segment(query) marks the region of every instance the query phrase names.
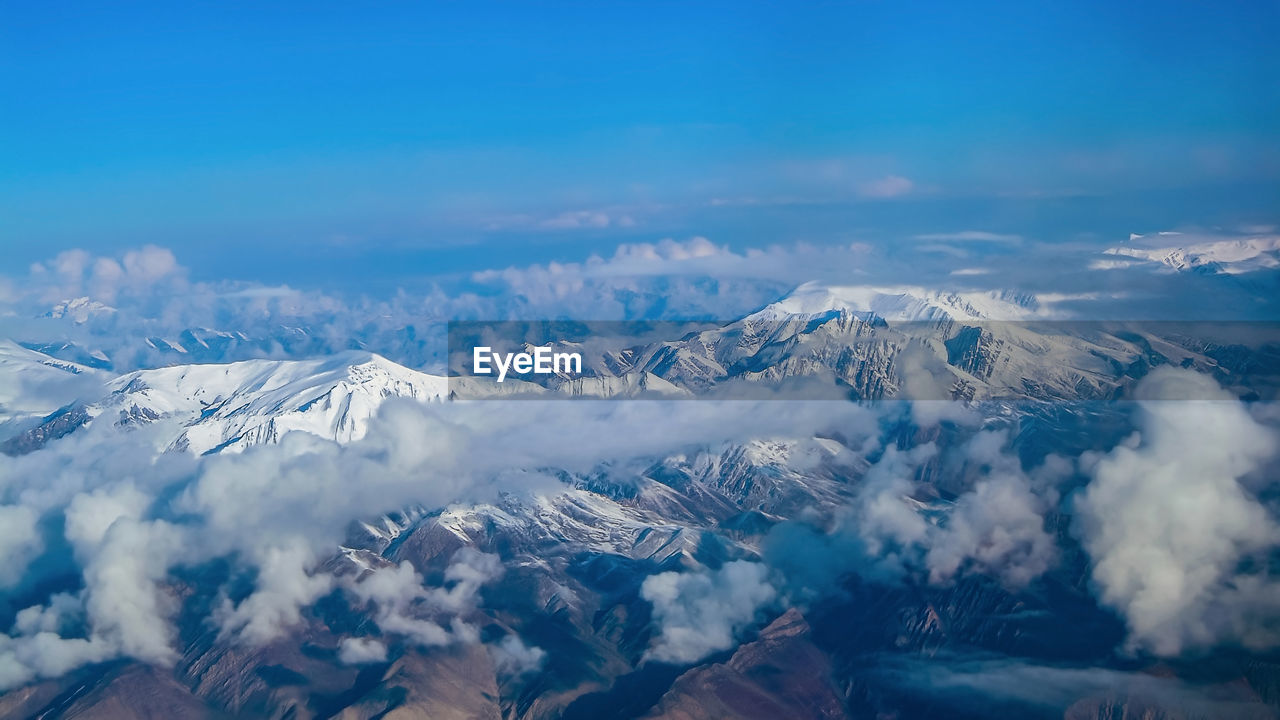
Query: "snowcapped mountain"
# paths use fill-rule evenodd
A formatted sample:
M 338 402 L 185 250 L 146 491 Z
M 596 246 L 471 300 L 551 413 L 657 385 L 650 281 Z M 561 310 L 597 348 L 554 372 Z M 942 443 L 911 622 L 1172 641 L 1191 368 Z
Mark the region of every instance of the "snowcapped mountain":
M 656 342 L 587 353 L 583 377 L 550 377 L 540 385 L 511 378 L 501 384 L 479 377 L 449 380 L 406 368 L 372 353 L 350 351 L 319 360 L 254 360 L 225 364 L 178 365 L 129 373 L 109 381 L 104 396 L 76 406 L 74 416 L 50 419 L 61 424 L 59 434 L 102 418 L 119 425 L 162 422 L 174 431 L 163 436 L 166 448 L 201 453 L 240 450 L 251 445 L 276 442 L 286 432 L 300 429 L 341 443 L 360 438 L 385 398 L 402 397 L 421 401 L 548 393 L 573 397 L 690 396 L 754 386 L 766 390 L 803 380 L 805 391 L 867 399 L 1058 400 L 1104 399 L 1120 396 L 1152 367 L 1161 363 L 1196 368 L 1235 383 L 1250 349 L 1227 343 L 1206 341 L 1185 328 L 1158 324 L 1095 324 L 1058 321 L 1050 303 L 1025 292 L 955 293 L 900 287 L 825 286 L 809 282 L 774 304 L 725 325 Z M 8 357 L 31 372 L 87 372 L 85 368 L 9 344 Z
M 803 284 L 786 297 L 749 316 L 746 320 L 767 321 L 799 317 L 808 317 L 834 311 L 878 317 L 888 321 L 921 322 L 944 320 L 1024 320 L 1051 317 L 1050 310 L 1042 305 L 1033 294 L 1008 291 L 970 292 L 945 292 L 918 287 L 832 286 L 812 282 Z
M 1104 254 L 1117 257 L 1161 264 L 1177 272 L 1235 275 L 1280 267 L 1280 235 L 1266 235 L 1238 238 L 1203 237 L 1173 232 L 1162 232 L 1154 235 L 1131 235 L 1128 244 L 1107 249 Z
M 287 432 L 299 430 L 344 443 L 364 437 L 368 422 L 387 398 L 400 397 L 423 401 L 441 401 L 447 394 L 446 378 L 413 371 L 370 353 L 351 352 L 315 361 L 247 361 L 225 365 L 180 366 L 130 373 L 110 383 L 111 394 L 96 407 L 103 413 L 114 413 L 114 421 L 125 424 L 160 419 L 178 419 L 184 427 L 170 446 L 200 454 L 213 451 L 237 451 L 251 445 L 276 442 Z
M 826 286 L 809 282 L 773 304 L 723 326 L 689 332 L 674 329 L 670 339 L 591 352 L 583 345 L 585 376 L 576 378 L 550 377 L 541 381 L 547 390 L 566 394 L 605 397 L 641 395 L 684 397 L 719 392 L 721 397 L 776 391 L 785 384 L 792 391 L 867 399 L 1008 400 L 1106 399 L 1119 396 L 1155 364 L 1175 364 L 1238 379 L 1232 367 L 1242 350 L 1225 341 L 1210 341 L 1198 336 L 1205 327 L 1174 323 L 1090 323 L 1067 320 L 1053 308 L 1063 297 L 1041 298 L 1029 293 L 1001 292 L 977 293 L 943 292 L 904 287 Z
M 64 384 L 79 376 L 85 379 L 101 377 L 97 370 L 79 364 L 57 359 L 22 346 L 10 340 L 0 339 L 0 424 L 26 417 L 47 414 L 57 409 L 60 393 L 49 391 L 50 386 Z
M 289 635 L 262 647 L 242 647 L 210 630 L 210 617 L 241 581 L 216 563 L 167 578 L 164 593 L 183 609 L 175 618 L 180 661 L 159 670 L 127 660 L 89 666 L 0 697 L 0 715 L 92 716 L 143 697 L 194 716 L 329 717 L 460 716 L 544 720 L 579 717 L 711 717 L 729 705 L 719 687 L 759 700 L 755 717 L 982 717 L 900 687 L 873 670 L 887 658 L 932 657 L 954 651 L 1107 663 L 1124 629 L 1090 597 L 1082 553 L 1069 537 L 1069 521 L 1050 508 L 1042 524 L 1069 548 L 1039 587 L 1015 588 L 975 573 L 940 584 L 880 584 L 849 578 L 823 602 L 764 605 L 740 638 L 695 661 L 655 664 L 646 655 L 655 638 L 655 604 L 643 595 L 647 579 L 673 570 L 711 584 L 697 592 L 715 593 L 715 569 L 780 553 L 787 572 L 828 572 L 786 564 L 818 556 L 787 544 L 817 541 L 796 523 L 824 531 L 848 522 L 878 463 L 859 439 L 797 435 L 750 437 L 575 473 L 543 467 L 544 484 L 509 488 L 482 502 L 376 509 L 373 517 L 352 517 L 345 540 L 321 566 L 338 579 L 412 566 L 418 585 L 445 585 L 453 553 L 465 548 L 501 556 L 504 569 L 466 619 L 478 628 L 475 643 L 432 648 L 397 638 L 392 624 L 408 617 L 379 615 L 337 590 L 304 607 Z M 640 392 L 688 396 L 734 381 L 763 384 L 794 378 L 836 382 L 856 397 L 929 397 L 991 402 L 982 426 L 919 426 L 906 415 L 885 414 L 883 446 L 904 449 L 933 444 L 940 450 L 872 499 L 879 517 L 941 528 L 958 512 L 974 513 L 972 487 L 992 474 L 962 457 L 975 434 L 990 429 L 1034 457 L 1112 446 L 1131 431 L 1107 403 L 1082 412 L 1071 401 L 1112 397 L 1155 365 L 1168 364 L 1239 374 L 1259 368 L 1258 358 L 1232 346 L 1204 344 L 1145 327 L 1114 328 L 1057 322 L 1044 299 L 1011 293 L 955 294 L 908 288 L 829 287 L 810 284 L 772 305 L 719 327 L 607 352 L 584 363 L 594 374 L 544 387 L 510 379 L 501 385 L 424 374 L 367 352 L 348 352 L 317 360 L 258 360 L 221 364 L 190 364 L 131 372 L 99 383 L 97 393 L 54 414 L 8 449 L 26 452 L 86 425 L 121 434 L 141 425 L 155 430 L 157 452 L 224 453 L 275 442 L 293 430 L 348 444 L 366 435 L 378 407 L 391 398 L 444 403 L 453 392 L 624 397 Z M 0 379 L 24 373 L 91 374 L 15 344 L 0 344 Z M 547 653 L 543 664 L 515 674 L 488 647 L 510 632 Z M 339 651 L 352 638 L 378 638 L 383 657 L 354 666 Z M 861 549 L 839 544 L 822 559 L 840 567 Z M 720 617 L 719 605 L 699 616 L 703 623 Z M 804 699 L 789 691 L 807 682 Z
M 447 395 L 447 379 L 410 370 L 371 353 L 350 352 L 319 360 L 292 361 L 254 360 L 226 364 L 186 365 L 132 372 L 109 381 L 105 396 L 80 407 L 84 424 L 106 421 L 121 426 L 158 423 L 173 430 L 160 436 L 165 448 L 200 454 L 217 451 L 238 451 L 252 445 L 277 442 L 286 432 L 298 430 L 343 443 L 364 437 L 370 420 L 385 400 L 395 397 L 424 401 L 442 401 Z
M 78 324 L 82 324 L 96 316 L 103 316 L 117 313 L 116 309 L 88 297 L 80 297 L 60 302 L 50 309 L 46 316 L 55 319 L 68 319 Z

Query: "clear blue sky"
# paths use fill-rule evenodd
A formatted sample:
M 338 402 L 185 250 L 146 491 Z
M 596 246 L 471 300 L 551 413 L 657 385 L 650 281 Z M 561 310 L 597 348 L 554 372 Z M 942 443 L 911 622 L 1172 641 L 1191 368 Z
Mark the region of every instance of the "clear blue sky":
M 1280 2 L 1063 2 L 577 3 L 386 2 L 354 3 L 5 3 L 0 23 L 0 271 L 73 247 L 109 249 L 155 242 L 173 248 L 184 262 L 220 275 L 255 277 L 253 257 L 271 264 L 291 257 L 302 276 L 395 265 L 396 273 L 481 267 L 608 249 L 619 241 L 700 234 L 737 245 L 790 240 L 835 241 L 851 233 L 1010 228 L 1026 232 L 1116 232 L 1190 223 L 1267 222 L 1280 200 Z

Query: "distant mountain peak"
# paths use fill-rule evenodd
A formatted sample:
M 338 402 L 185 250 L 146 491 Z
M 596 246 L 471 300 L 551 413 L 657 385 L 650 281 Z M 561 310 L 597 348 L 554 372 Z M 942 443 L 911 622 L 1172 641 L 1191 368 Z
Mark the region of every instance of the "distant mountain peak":
M 1177 272 L 1194 272 L 1231 275 L 1280 268 L 1280 235 L 1261 235 L 1238 237 L 1200 236 L 1163 232 L 1150 235 L 1131 234 L 1128 244 L 1106 249 L 1103 254 L 1142 261 L 1160 263 Z
M 252 360 L 223 364 L 195 364 L 136 371 L 118 377 L 107 384 L 108 395 L 83 405 L 82 423 L 107 421 L 122 426 L 171 421 L 175 432 L 161 437 L 166 449 L 183 450 L 198 454 L 239 451 L 253 445 L 277 442 L 284 434 L 298 429 L 337 442 L 350 442 L 365 436 L 371 420 L 388 398 L 402 397 L 425 402 L 443 400 L 447 395 L 447 379 L 405 368 L 372 352 L 351 351 L 316 360 Z
M 757 315 L 772 318 L 787 316 L 812 316 L 834 311 L 876 316 L 891 321 L 985 320 L 1018 320 L 1041 316 L 1041 306 L 1034 294 L 1009 290 L 977 291 L 957 291 L 935 290 L 914 286 L 834 285 L 809 282 L 801 285 L 785 297 L 761 310 Z
M 57 304 L 46 313 L 46 317 L 57 319 L 67 318 L 78 324 L 83 324 L 93 317 L 99 315 L 115 313 L 116 309 L 88 297 L 79 297 L 72 299 L 65 300 Z

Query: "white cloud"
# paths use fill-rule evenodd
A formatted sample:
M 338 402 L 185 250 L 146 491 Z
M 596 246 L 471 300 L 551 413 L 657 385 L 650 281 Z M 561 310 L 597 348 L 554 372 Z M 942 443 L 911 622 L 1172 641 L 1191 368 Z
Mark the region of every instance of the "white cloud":
M 314 568 L 340 541 L 348 521 L 414 502 L 440 504 L 489 492 L 488 479 L 505 466 L 590 468 L 604 459 L 624 461 L 702 443 L 811 432 L 834 422 L 861 429 L 875 418 L 859 408 L 797 403 L 625 403 L 521 405 L 518 414 L 496 402 L 442 412 L 390 403 L 367 440 L 344 448 L 296 434 L 274 448 L 203 459 L 150 456 L 144 427 L 130 435 L 111 434 L 109 425 L 61 440 L 48 450 L 0 464 L 0 487 L 8 504 L 0 507 L 0 583 L 17 583 L 39 546 L 40 519 L 62 515 L 85 580 L 85 592 L 32 609 L 0 644 L 0 676 L 35 677 L 75 663 L 125 655 L 165 662 L 171 659 L 173 599 L 166 588 L 172 565 L 234 555 L 258 573 L 253 595 L 220 614 L 230 636 L 261 643 L 300 621 L 300 611 L 335 582 Z M 1259 576 L 1233 573 L 1230 568 L 1273 544 L 1274 522 L 1244 488 L 1258 460 L 1243 444 L 1251 428 L 1234 410 L 1203 414 L 1218 426 L 1159 433 L 1175 406 L 1151 405 L 1138 448 L 1118 449 L 1098 462 L 1085 502 L 1087 547 L 1098 562 L 1095 578 L 1107 602 L 1126 615 L 1139 645 L 1166 649 L 1215 639 L 1249 637 L 1271 643 L 1255 624 L 1275 586 Z M 475 279 L 499 286 L 498 296 L 541 315 L 549 308 L 598 307 L 646 291 L 675 307 L 719 310 L 772 299 L 780 286 L 818 275 L 846 277 L 865 271 L 890 275 L 919 260 L 893 265 L 865 244 L 820 248 L 797 244 L 739 251 L 698 237 L 622 245 L 610 257 L 478 274 Z M 313 293 L 191 284 L 169 252 L 151 247 L 108 259 L 73 250 L 40 265 L 15 293 L 25 298 L 69 298 L 67 291 L 108 293 L 133 305 L 77 337 L 137 336 L 224 317 L 270 325 L 301 316 L 331 335 L 312 348 L 346 347 L 354 326 L 373 316 L 397 332 L 427 307 L 436 319 L 478 300 L 429 297 L 357 305 Z M 895 456 L 891 450 L 859 487 L 861 505 L 843 531 L 862 540 L 885 569 L 943 583 L 966 572 L 992 573 L 1011 585 L 1026 582 L 1051 562 L 1040 517 L 1042 501 L 1021 469 L 1001 466 L 950 507 L 946 521 L 931 526 L 912 503 L 914 466 L 927 458 Z M 481 584 L 497 570 L 481 556 L 451 565 L 447 588 L 425 588 L 412 568 L 398 567 L 393 585 L 431 612 L 382 596 L 389 607 L 384 630 L 433 642 L 471 641 L 475 630 L 457 617 L 470 612 Z M 677 658 L 731 641 L 743 610 L 718 626 L 688 627 L 725 586 L 751 579 L 688 572 L 650 585 L 674 633 L 650 652 Z M 1210 497 L 1203 517 L 1161 495 L 1160 487 L 1183 487 Z M 57 636 L 60 620 L 78 613 L 89 630 L 87 639 Z M 499 433 L 511 438 L 500 458 L 480 451 Z M 1217 446 L 1196 457 L 1165 463 L 1163 453 L 1194 455 L 1195 441 Z M 1185 590 L 1173 605 L 1152 601 L 1174 585 Z M 1224 471 L 1228 480 L 1185 476 L 1193 468 Z M 1185 534 L 1149 514 L 1155 509 L 1189 528 Z M 1158 556 L 1161 543 L 1181 542 L 1172 560 Z M 994 260 L 990 276 L 1002 284 L 1008 279 Z M 511 655 L 528 659 L 538 653 L 511 646 Z M 938 411 L 932 421 L 966 419 Z M 597 432 L 602 425 L 621 429 L 607 438 Z M 1044 297 L 1095 297 L 1045 291 Z M 664 582 L 677 598 L 662 596 Z
M 445 573 L 446 588 L 429 588 L 420 574 L 406 561 L 397 565 L 368 571 L 347 587 L 361 600 L 374 606 L 374 619 L 382 633 L 401 635 L 422 646 L 440 646 L 457 642 L 478 643 L 479 632 L 463 620 L 463 616 L 475 610 L 480 587 L 501 577 L 503 568 L 498 556 L 481 552 L 469 547 L 464 547 L 455 552 Z M 437 621 L 448 618 L 448 627 Z
M 1053 538 L 1044 528 L 1044 513 L 1049 507 L 1045 497 L 1034 492 L 1015 455 L 1005 455 L 1000 449 L 1006 440 L 1004 433 L 985 432 L 978 435 L 964 448 L 970 460 L 987 465 L 989 469 L 970 491 L 961 496 L 929 543 L 924 562 L 928 569 L 930 583 L 947 583 L 964 570 L 999 577 L 1006 585 L 1016 588 L 1024 586 L 1047 571 L 1056 560 L 1056 546 Z
M 352 637 L 343 639 L 339 646 L 339 659 L 342 663 L 351 665 L 369 663 L 378 663 L 387 661 L 387 649 L 384 643 L 376 639 L 370 638 Z
M 43 544 L 38 532 L 36 524 L 38 518 L 35 512 L 30 508 L 18 505 L 0 505 L 0 589 L 10 588 L 19 581 L 35 554 L 39 552 Z
M 509 675 L 518 675 L 535 671 L 541 667 L 546 657 L 546 652 L 540 648 L 526 645 L 519 637 L 513 634 L 508 634 L 497 644 L 488 646 L 491 655 L 499 672 Z
M 24 612 L 23 636 L 8 639 L 0 660 L 26 679 L 52 672 L 48 663 L 27 660 L 35 647 L 51 645 L 64 619 L 79 615 L 88 640 L 64 637 L 65 643 L 44 650 L 61 658 L 90 662 L 124 655 L 162 664 L 174 658 L 172 618 L 178 606 L 170 568 L 227 557 L 257 576 L 252 593 L 238 603 L 224 602 L 215 615 L 225 640 L 257 644 L 276 639 L 303 620 L 302 610 L 335 585 L 332 577 L 316 571 L 318 560 L 335 552 L 352 520 L 416 504 L 438 507 L 457 501 L 480 501 L 496 489 L 487 483 L 512 467 L 558 467 L 585 473 L 607 459 L 623 464 L 685 448 L 699 448 L 745 437 L 808 435 L 838 425 L 845 433 L 872 432 L 876 414 L 859 406 L 832 403 L 710 402 L 519 403 L 518 409 L 499 402 L 434 406 L 387 402 L 365 439 L 343 446 L 303 434 L 287 434 L 278 445 L 254 447 L 243 453 L 196 458 L 174 453 L 155 455 L 150 425 L 123 432 L 109 423 L 97 424 L 36 452 L 0 463 L 0 489 L 15 499 L 24 519 L 64 513 L 66 533 L 82 572 L 85 592 L 73 598 L 59 596 Z M 476 610 L 481 588 L 503 570 L 496 557 L 464 548 L 446 570 L 444 587 L 430 588 L 410 565 L 379 570 L 346 588 L 371 607 L 381 631 L 426 645 L 479 642 L 478 631 L 465 617 Z M 503 455 L 483 451 L 494 437 L 505 437 Z M 507 647 L 525 663 L 538 654 L 531 649 L 520 654 Z M 601 437 L 601 426 L 620 429 Z
M 610 252 L 581 260 L 492 269 L 465 278 L 437 277 L 438 283 L 418 292 L 394 292 L 385 296 L 343 295 L 242 282 L 188 282 L 186 272 L 166 249 L 146 248 L 109 256 L 69 250 L 35 266 L 25 278 L 0 278 L 0 334 L 35 343 L 72 344 L 77 361 L 109 360 L 117 371 L 191 361 L 218 362 L 260 357 L 311 357 L 360 346 L 412 367 L 438 367 L 443 354 L 443 324 L 450 319 L 540 319 L 550 317 L 603 320 L 705 317 L 732 318 L 749 313 L 808 281 L 845 285 L 875 277 L 877 285 L 908 284 L 948 292 L 1021 292 L 1077 298 L 1069 312 L 1086 320 L 1119 315 L 1125 319 L 1164 318 L 1276 317 L 1276 305 L 1245 284 L 1205 285 L 1207 278 L 1160 271 L 1165 266 L 1116 255 L 1098 255 L 1104 244 L 1021 244 L 1017 253 L 990 253 L 992 239 L 1013 237 L 984 231 L 933 234 L 951 239 L 901 243 L 872 236 L 839 245 L 790 244 L 737 247 L 700 237 L 623 244 Z M 1256 247 L 1259 238 L 1223 236 L 1213 257 L 1231 258 L 1238 248 Z M 1229 263 L 1234 270 L 1261 269 L 1266 252 L 1245 263 Z M 147 344 L 153 336 L 190 346 L 184 356 L 165 343 Z M 191 330 L 212 342 L 179 337 Z M 1089 272 L 1091 264 L 1112 269 L 1107 274 Z M 615 222 L 615 209 L 601 210 Z
M 646 211 L 643 207 L 610 206 L 610 207 L 576 209 L 557 212 L 553 214 L 523 213 L 496 216 L 483 219 L 480 224 L 488 231 L 529 230 L 563 231 L 588 230 L 602 230 L 612 228 L 628 229 L 637 226 L 637 213 Z
M 1056 500 L 1052 487 L 1044 487 L 1023 471 L 1016 453 L 1004 452 L 1009 440 L 1005 432 L 981 431 L 964 444 L 947 473 L 980 472 L 976 481 L 951 504 L 929 508 L 916 498 L 920 491 L 916 479 L 920 466 L 939 462 L 937 446 L 929 442 L 905 452 L 890 446 L 861 480 L 854 499 L 844 508 L 830 542 L 837 546 L 854 545 L 862 559 L 850 558 L 840 569 L 858 569 L 874 579 L 895 582 L 905 579 L 944 585 L 967 573 L 996 577 L 1012 589 L 1021 588 L 1048 570 L 1057 559 L 1055 539 L 1044 529 L 1044 514 Z
M 1265 575 L 1240 569 L 1246 558 L 1264 556 L 1280 544 L 1280 531 L 1268 510 L 1242 484 L 1278 451 L 1276 432 L 1259 424 L 1242 404 L 1207 377 L 1187 370 L 1164 368 L 1152 372 L 1139 387 L 1139 431 L 1130 441 L 1093 460 L 1092 481 L 1077 500 L 1079 534 L 1093 561 L 1093 580 L 1100 591 L 1101 602 L 1121 612 L 1130 630 L 1129 647 L 1162 655 L 1176 655 L 1185 649 L 1232 641 L 1258 648 L 1280 645 L 1280 629 L 1273 621 L 1280 613 L 1280 583 Z
M 778 591 L 766 580 L 767 569 L 759 563 L 735 560 L 714 571 L 703 569 L 693 572 L 664 572 L 646 578 L 642 585 L 640 596 L 652 604 L 657 634 L 645 655 L 645 659 L 676 664 L 693 663 L 714 652 L 734 647 L 738 633 L 755 620 L 761 608 L 775 599 Z
M 1021 243 L 1023 238 L 1019 235 L 1013 234 L 1002 234 L 983 231 L 968 230 L 959 232 L 919 234 L 914 236 L 916 240 L 940 242 L 970 242 L 1008 244 L 1016 244 Z
M 295 541 L 283 546 L 269 546 L 254 553 L 258 576 L 254 591 L 237 605 L 232 606 L 229 601 L 224 604 L 218 617 L 224 637 L 231 636 L 253 645 L 265 644 L 281 636 L 301 621 L 301 610 L 330 590 L 334 581 L 329 575 L 313 572 L 317 562 L 314 552 L 303 542 Z
M 636 243 L 619 245 L 613 256 L 614 262 L 635 261 L 677 261 L 719 256 L 732 255 L 726 246 L 717 246 L 705 237 L 695 236 L 684 242 L 680 242 L 669 238 L 661 240 L 657 243 Z
M 64 251 L 46 263 L 37 263 L 31 266 L 31 275 L 42 287 L 42 299 L 47 303 L 87 295 L 96 300 L 111 302 L 121 293 L 141 293 L 161 284 L 184 283 L 185 269 L 180 266 L 170 249 L 149 245 L 138 249 L 130 250 L 118 257 L 97 256 L 80 249 Z
M 548 229 L 578 229 L 589 228 L 600 229 L 609 227 L 613 221 L 609 215 L 602 211 L 581 210 L 577 211 L 567 211 L 540 222 L 538 226 Z
M 1260 697 L 1244 683 L 1236 687 L 1192 685 L 1157 667 L 1144 672 L 1129 672 L 1100 667 L 1066 667 L 1059 665 L 1038 664 L 1016 659 L 993 659 L 989 656 L 962 658 L 938 657 L 887 660 L 887 664 L 919 694 L 946 697 L 954 690 L 976 692 L 987 698 L 1011 699 L 1038 708 L 1031 715 L 1061 715 L 1076 717 L 1075 709 L 1087 713 L 1104 702 L 1140 708 L 1146 717 L 1204 717 L 1265 718 L 1273 713 Z

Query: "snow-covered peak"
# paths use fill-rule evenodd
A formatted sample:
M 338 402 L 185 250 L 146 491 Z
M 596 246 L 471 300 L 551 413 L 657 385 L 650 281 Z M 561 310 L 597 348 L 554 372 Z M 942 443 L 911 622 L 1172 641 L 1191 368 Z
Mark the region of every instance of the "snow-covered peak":
M 86 297 L 72 298 L 56 304 L 47 314 L 48 317 L 56 319 L 67 318 L 78 324 L 86 322 L 95 315 L 107 314 L 116 312 L 116 309 Z
M 97 374 L 95 370 L 75 363 L 59 360 L 22 346 L 10 340 L 0 339 L 0 423 L 17 417 L 46 414 L 56 409 L 62 400 L 54 388 L 79 375 L 91 377 Z
M 1280 235 L 1262 235 L 1242 237 L 1202 236 L 1163 232 L 1152 235 L 1131 235 L 1127 244 L 1105 250 L 1104 254 L 1143 261 L 1160 263 L 1176 271 L 1193 271 L 1229 274 L 1237 274 L 1280 267 Z
M 981 320 L 1018 320 L 1043 317 L 1039 303 L 1033 295 L 1008 291 L 982 291 L 948 292 L 908 286 L 833 286 L 810 282 L 800 286 L 786 297 L 764 308 L 755 317 L 778 318 L 789 316 L 811 316 L 833 311 L 840 311 L 857 314 L 872 314 L 891 321 Z
M 180 419 L 181 429 L 171 446 L 197 453 L 241 450 L 250 445 L 277 442 L 287 431 L 300 430 L 343 443 L 364 437 L 370 421 L 386 398 L 401 397 L 424 401 L 441 400 L 447 396 L 447 378 L 413 371 L 372 353 L 346 352 L 325 359 L 293 361 L 253 360 L 226 364 L 186 365 L 128 373 L 109 384 L 110 395 L 91 409 L 124 424 L 165 419 Z
M 0 363 L 7 368 L 36 367 L 52 368 L 64 372 L 75 374 L 92 371 L 92 369 L 79 364 L 54 358 L 37 351 L 29 349 L 11 340 L 5 339 L 0 339 Z

